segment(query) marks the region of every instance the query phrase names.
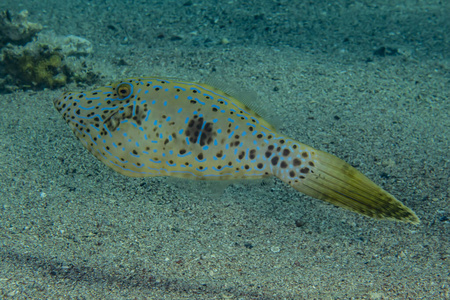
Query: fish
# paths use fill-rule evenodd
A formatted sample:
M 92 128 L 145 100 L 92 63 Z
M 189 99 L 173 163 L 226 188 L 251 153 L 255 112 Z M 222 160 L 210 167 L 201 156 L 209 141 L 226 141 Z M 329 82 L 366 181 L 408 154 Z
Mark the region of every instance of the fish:
M 253 179 L 275 176 L 298 191 L 312 197 L 375 219 L 386 219 L 419 224 L 419 219 L 413 211 L 349 164 L 335 156 L 304 144 L 281 133 L 244 100 L 238 100 L 239 95 L 207 83 L 200 83 L 160 77 L 134 77 L 125 79 L 88 91 L 65 92 L 54 100 L 54 106 L 86 149 L 107 166 L 123 175 L 133 177 L 145 177 L 168 176 L 205 180 Z

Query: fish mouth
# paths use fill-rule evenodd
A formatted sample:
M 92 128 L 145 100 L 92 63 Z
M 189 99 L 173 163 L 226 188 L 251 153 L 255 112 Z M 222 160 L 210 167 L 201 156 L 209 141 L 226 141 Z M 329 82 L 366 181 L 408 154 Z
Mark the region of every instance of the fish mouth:
M 64 100 L 73 92 L 63 92 L 60 96 L 55 98 L 53 101 L 53 103 L 55 107 L 58 111 L 60 111 L 64 102 Z

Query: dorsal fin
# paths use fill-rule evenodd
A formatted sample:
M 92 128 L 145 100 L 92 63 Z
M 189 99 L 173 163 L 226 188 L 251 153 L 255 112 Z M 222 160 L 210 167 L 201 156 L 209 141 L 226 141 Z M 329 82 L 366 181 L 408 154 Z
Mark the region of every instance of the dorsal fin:
M 237 99 L 249 108 L 260 117 L 270 124 L 276 129 L 280 128 L 279 127 L 274 115 L 270 113 L 271 109 L 269 104 L 258 97 L 256 92 L 249 91 L 243 90 L 234 86 L 218 77 L 210 75 L 201 82 L 224 92 L 228 95 L 232 97 Z

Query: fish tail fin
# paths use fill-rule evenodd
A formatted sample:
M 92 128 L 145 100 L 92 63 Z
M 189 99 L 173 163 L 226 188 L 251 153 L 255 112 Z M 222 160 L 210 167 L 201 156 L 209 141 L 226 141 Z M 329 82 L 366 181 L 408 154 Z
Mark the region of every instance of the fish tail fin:
M 349 164 L 335 156 L 319 150 L 314 149 L 300 143 L 296 143 L 296 147 L 290 147 L 290 149 L 297 149 L 301 148 L 301 150 L 294 150 L 292 158 L 289 164 L 278 164 L 273 170 L 275 175 L 299 191 L 314 198 L 320 199 L 363 215 L 378 219 L 389 219 L 416 224 L 421 223 L 414 212 Z

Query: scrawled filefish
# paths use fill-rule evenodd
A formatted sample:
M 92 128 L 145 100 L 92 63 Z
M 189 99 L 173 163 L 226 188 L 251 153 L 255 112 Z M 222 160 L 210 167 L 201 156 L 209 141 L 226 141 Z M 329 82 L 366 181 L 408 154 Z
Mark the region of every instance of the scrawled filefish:
M 367 216 L 379 219 L 393 219 L 418 224 L 419 220 L 415 213 L 354 168 L 339 158 L 303 144 L 277 132 L 275 128 L 254 111 L 233 96 L 210 85 L 170 79 L 144 77 L 125 79 L 91 91 L 67 92 L 54 100 L 54 104 L 82 144 L 98 159 L 114 170 L 124 175 L 135 177 L 156 176 L 172 176 L 196 179 L 228 179 L 261 178 L 273 175 L 305 194 Z

